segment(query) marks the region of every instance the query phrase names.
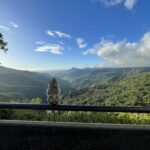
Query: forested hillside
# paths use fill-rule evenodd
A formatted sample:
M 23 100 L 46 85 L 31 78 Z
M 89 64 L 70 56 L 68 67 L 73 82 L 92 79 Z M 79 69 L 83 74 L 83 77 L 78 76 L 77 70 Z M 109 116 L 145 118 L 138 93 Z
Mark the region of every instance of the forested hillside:
M 58 77 L 65 80 L 69 81 L 72 85 L 73 87 L 79 89 L 94 86 L 104 84 L 110 84 L 127 78 L 133 76 L 139 75 L 142 73 L 150 72 L 150 67 L 136 67 L 134 68 L 85 68 L 83 69 L 73 68 L 69 70 L 59 71 L 47 71 L 46 73 L 51 75 L 52 76 Z
M 29 100 L 33 98 L 38 97 L 42 98 L 45 103 L 46 99 L 46 90 L 48 83 L 51 79 L 51 77 L 50 75 L 46 75 L 35 72 L 23 71 L 7 68 L 1 66 L 0 69 L 0 99 L 2 99 L 8 101 L 11 99 L 12 100 L 20 100 L 20 102 L 25 99 L 29 99 Z M 71 88 L 69 83 L 60 79 L 59 78 L 60 85 L 61 83 L 61 88 L 63 93 Z
M 81 69 L 73 68 L 69 70 L 53 72 L 52 74 L 47 72 L 41 73 L 25 71 L 16 70 L 4 67 L 0 67 L 0 102 L 7 102 L 11 101 L 16 102 L 20 102 L 39 103 L 41 99 L 45 102 L 46 98 L 45 92 L 47 87 L 48 82 L 52 77 L 57 77 L 58 80 L 61 86 L 62 94 L 62 103 L 66 104 L 95 105 L 123 106 L 140 105 L 150 105 L 150 68 L 106 68 L 100 69 L 96 68 L 89 69 L 91 68 Z M 144 114 L 118 113 L 114 113 L 76 112 L 62 112 L 55 116 L 55 121 L 66 121 L 87 122 L 116 123 L 139 124 L 150 124 L 150 118 L 149 114 Z M 0 109 L 0 119 L 8 119 L 31 120 L 46 120 L 50 121 L 54 120 L 53 113 L 46 113 L 42 111 L 24 110 L 16 110 L 8 109 L 10 110 Z
M 146 105 L 150 104 L 150 67 L 132 68 L 87 68 L 83 69 L 73 68 L 69 70 L 50 72 L 44 72 L 40 73 L 36 72 L 23 71 L 2 67 L 0 67 L 0 99 L 4 101 L 15 100 L 20 102 L 24 102 L 26 98 L 29 103 L 32 99 L 37 97 L 41 98 L 46 103 L 46 90 L 48 82 L 52 77 L 56 77 L 60 83 L 61 89 L 62 103 L 80 104 L 103 105 Z
M 150 73 L 140 73 L 140 74 L 132 76 L 129 76 L 121 80 L 109 83 L 108 82 L 90 87 L 85 88 L 77 90 L 73 92 L 70 92 L 65 98 L 64 96 L 64 101 L 68 103 L 73 103 L 100 105 L 107 105 L 111 106 L 122 105 L 149 105 L 150 103 Z

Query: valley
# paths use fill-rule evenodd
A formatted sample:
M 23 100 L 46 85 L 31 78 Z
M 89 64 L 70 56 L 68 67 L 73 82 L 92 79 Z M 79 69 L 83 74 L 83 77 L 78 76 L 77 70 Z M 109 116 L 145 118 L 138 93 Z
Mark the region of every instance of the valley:
M 123 105 L 127 106 L 132 105 L 150 105 L 150 67 L 123 68 L 86 68 L 80 69 L 76 68 L 72 68 L 68 70 L 54 71 L 32 72 L 28 71 L 24 71 L 7 68 L 0 66 L 0 100 L 4 102 L 10 101 L 25 102 L 30 102 L 34 98 L 41 98 L 44 103 L 46 102 L 46 90 L 48 83 L 52 78 L 52 77 L 56 77 L 60 85 L 61 89 L 62 104 L 71 104 L 94 105 L 107 105 L 112 106 Z

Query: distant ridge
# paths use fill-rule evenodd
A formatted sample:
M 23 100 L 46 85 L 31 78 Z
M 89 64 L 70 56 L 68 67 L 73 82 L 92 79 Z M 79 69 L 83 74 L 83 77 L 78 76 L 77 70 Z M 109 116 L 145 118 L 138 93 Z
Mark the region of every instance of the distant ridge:
M 46 99 L 46 90 L 49 80 L 51 80 L 51 76 L 36 72 L 26 71 L 19 70 L 10 68 L 5 68 L 7 67 L 0 66 L 0 98 L 8 100 L 9 99 L 31 99 L 37 97 L 38 97 L 42 98 L 45 103 Z M 66 90 L 71 89 L 69 83 L 60 79 L 59 80 L 60 83 L 63 88 L 63 92 Z

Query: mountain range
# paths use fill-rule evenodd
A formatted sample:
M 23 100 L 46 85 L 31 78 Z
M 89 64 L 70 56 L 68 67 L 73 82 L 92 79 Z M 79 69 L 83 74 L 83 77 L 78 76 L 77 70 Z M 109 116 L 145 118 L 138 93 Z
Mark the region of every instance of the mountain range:
M 120 99 L 119 95 L 125 100 L 122 92 L 126 94 L 127 90 L 131 100 L 134 92 L 138 93 L 137 89 L 144 88 L 144 91 L 146 91 L 147 101 L 150 100 L 150 67 L 121 68 L 85 68 L 81 69 L 77 68 L 72 68 L 67 70 L 53 71 L 45 71 L 39 72 L 23 71 L 4 67 L 0 65 L 0 99 L 7 100 L 16 100 L 22 101 L 25 99 L 31 100 L 33 98 L 37 97 L 41 98 L 46 103 L 46 89 L 49 81 L 53 77 L 57 78 L 61 88 L 62 94 L 62 98 L 65 103 L 75 103 L 90 104 L 92 103 L 97 104 L 97 103 L 105 105 L 106 104 L 113 104 L 114 99 L 117 101 L 117 98 Z M 118 88 L 120 88 L 120 94 L 115 93 L 118 92 Z M 132 93 L 129 92 L 132 86 Z M 128 96 L 124 96 L 127 98 L 130 98 Z
M 27 99 L 31 99 L 37 97 L 38 97 L 42 98 L 45 103 L 46 99 L 46 91 L 48 83 L 52 78 L 50 75 L 42 73 L 26 71 L 23 71 L 19 70 L 3 67 L 1 65 L 0 70 L 0 98 L 2 99 L 6 99 L 6 101 L 9 99 L 16 99 L 20 100 Z M 61 86 L 62 92 L 65 93 L 65 91 L 70 90 L 71 88 L 70 84 L 66 81 L 59 79 L 58 79 Z

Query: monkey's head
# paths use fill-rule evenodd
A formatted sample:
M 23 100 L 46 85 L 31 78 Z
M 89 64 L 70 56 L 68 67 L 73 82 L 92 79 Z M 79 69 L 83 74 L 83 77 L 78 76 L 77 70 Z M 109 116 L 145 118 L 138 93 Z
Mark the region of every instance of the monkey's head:
M 52 86 L 57 86 L 58 83 L 56 79 L 54 77 L 50 82 L 49 80 L 49 84 L 54 85 Z

